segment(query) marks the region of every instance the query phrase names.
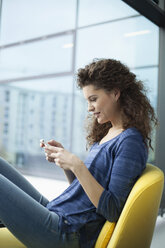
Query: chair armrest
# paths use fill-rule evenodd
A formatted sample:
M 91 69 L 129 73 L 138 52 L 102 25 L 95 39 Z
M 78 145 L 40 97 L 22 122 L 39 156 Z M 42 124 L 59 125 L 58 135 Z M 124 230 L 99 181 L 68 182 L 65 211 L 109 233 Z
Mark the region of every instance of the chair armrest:
M 114 230 L 116 223 L 112 222 L 112 223 L 108 221 L 106 221 L 97 239 L 95 246 L 95 248 L 106 248 L 108 244 L 108 243 L 110 240 Z

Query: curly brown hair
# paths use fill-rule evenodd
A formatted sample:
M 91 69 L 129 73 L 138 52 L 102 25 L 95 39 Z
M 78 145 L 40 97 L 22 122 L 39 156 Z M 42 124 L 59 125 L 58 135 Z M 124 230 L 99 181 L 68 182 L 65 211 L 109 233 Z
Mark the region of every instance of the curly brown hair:
M 120 96 L 119 101 L 122 112 L 123 118 L 123 128 L 126 129 L 130 127 L 135 127 L 139 130 L 143 137 L 144 142 L 148 147 L 152 148 L 151 142 L 151 138 L 152 124 L 157 125 L 158 122 L 153 108 L 151 105 L 149 100 L 146 95 L 146 91 L 143 85 L 142 81 L 137 80 L 136 75 L 130 71 L 128 67 L 117 60 L 111 59 L 94 59 L 93 62 L 83 68 L 79 68 L 77 75 L 77 86 L 81 89 L 85 86 L 89 85 L 93 85 L 97 89 L 102 89 L 106 91 L 104 92 L 109 92 L 114 89 L 120 90 Z M 112 126 L 110 121 L 103 124 L 99 124 L 93 116 L 89 115 L 87 117 L 87 137 L 86 137 L 88 146 L 91 146 L 94 142 L 98 142 L 107 134 L 109 130 Z

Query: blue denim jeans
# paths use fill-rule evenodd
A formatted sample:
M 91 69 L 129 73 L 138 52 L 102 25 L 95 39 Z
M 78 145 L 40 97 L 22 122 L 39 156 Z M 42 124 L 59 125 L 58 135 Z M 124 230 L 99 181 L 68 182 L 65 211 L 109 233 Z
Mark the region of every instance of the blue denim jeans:
M 58 227 L 58 222 L 59 218 L 57 214 L 48 210 L 45 206 L 48 204 L 48 200 L 37 191 L 17 170 L 7 163 L 4 159 L 0 158 L 0 219 L 5 226 L 10 230 L 12 234 L 18 238 L 26 247 L 31 248 L 79 248 L 79 236 L 80 236 L 78 232 L 68 234 L 59 232 Z

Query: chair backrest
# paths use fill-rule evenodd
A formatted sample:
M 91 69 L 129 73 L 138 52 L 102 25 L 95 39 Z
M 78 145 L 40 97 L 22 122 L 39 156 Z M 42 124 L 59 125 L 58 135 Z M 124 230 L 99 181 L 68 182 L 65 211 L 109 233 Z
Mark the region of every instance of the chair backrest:
M 109 242 L 107 246 L 103 245 L 97 246 L 100 240 L 104 238 L 105 232 L 100 233 L 95 247 L 104 248 L 102 247 L 113 248 L 127 248 L 131 247 L 136 248 L 149 248 L 151 243 L 154 229 L 162 195 L 164 183 L 164 175 L 162 171 L 157 167 L 150 164 L 147 164 L 146 168 L 139 179 L 138 179 L 130 193 L 122 212 L 118 221 L 115 227 Z M 104 228 L 108 221 L 106 221 L 103 228 Z

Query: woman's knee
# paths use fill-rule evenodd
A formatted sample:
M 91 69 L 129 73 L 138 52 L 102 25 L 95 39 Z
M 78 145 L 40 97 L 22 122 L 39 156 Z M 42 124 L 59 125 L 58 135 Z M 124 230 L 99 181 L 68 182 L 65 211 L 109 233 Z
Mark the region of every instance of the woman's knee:
M 0 168 L 5 167 L 10 164 L 5 160 L 5 159 L 0 156 Z M 1 171 L 0 170 L 0 172 L 1 172 Z

